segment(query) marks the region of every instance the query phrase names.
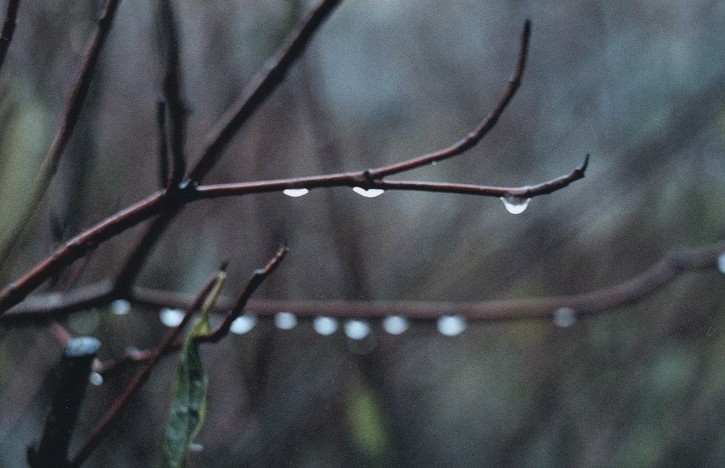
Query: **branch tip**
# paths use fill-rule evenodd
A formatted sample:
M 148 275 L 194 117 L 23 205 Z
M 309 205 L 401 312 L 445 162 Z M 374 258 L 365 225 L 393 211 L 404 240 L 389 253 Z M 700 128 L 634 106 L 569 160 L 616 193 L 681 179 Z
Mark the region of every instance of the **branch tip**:
M 585 173 L 588 167 L 590 158 L 590 154 L 587 154 L 585 157 L 583 164 L 577 170 L 583 174 Z

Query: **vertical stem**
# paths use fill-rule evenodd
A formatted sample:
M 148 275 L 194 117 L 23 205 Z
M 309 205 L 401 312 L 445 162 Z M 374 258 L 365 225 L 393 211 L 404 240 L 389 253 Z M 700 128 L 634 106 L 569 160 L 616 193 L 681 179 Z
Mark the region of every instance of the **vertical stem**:
M 68 448 L 85 392 L 91 370 L 91 365 L 101 344 L 97 339 L 90 337 L 80 337 L 71 340 L 66 346 L 59 365 L 59 377 L 52 404 L 50 413 L 47 418 L 41 442 L 37 450 L 30 448 L 28 452 L 29 465 L 33 468 L 56 468 L 69 466 L 68 457 Z

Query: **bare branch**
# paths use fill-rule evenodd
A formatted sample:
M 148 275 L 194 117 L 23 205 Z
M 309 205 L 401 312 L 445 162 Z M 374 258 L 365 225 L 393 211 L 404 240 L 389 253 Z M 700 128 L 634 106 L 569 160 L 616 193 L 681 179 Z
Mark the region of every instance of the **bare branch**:
M 42 200 L 58 167 L 62 153 L 79 119 L 83 105 L 88 94 L 97 62 L 111 28 L 120 0 L 107 0 L 104 5 L 94 34 L 88 46 L 79 72 L 67 101 L 63 118 L 47 154 L 39 170 L 38 174 L 31 190 L 30 200 L 24 208 L 19 220 L 3 243 L 0 249 L 0 264 L 6 261 L 10 252 L 18 240 L 28 222 Z
M 192 170 L 190 174 L 191 181 L 200 182 L 215 165 L 232 138 L 282 81 L 293 63 L 297 60 L 304 51 L 315 32 L 319 29 L 321 25 L 340 2 L 340 0 L 324 0 L 303 19 L 289 35 L 281 47 L 252 80 L 240 97 L 235 105 L 233 105 L 208 134 L 204 151 Z
M 199 309 L 216 282 L 216 275 L 209 278 L 186 311 L 182 320 L 179 325 L 169 331 L 157 349 L 151 356 L 147 364 L 129 383 L 123 392 L 113 403 L 110 409 L 100 420 L 76 455 L 71 461 L 70 466 L 76 467 L 81 465 L 97 447 L 114 421 L 133 395 L 148 378 L 159 361 L 179 336 L 192 317 L 195 311 Z
M 166 60 L 166 69 L 163 84 L 164 96 L 169 116 L 169 132 L 168 136 L 173 165 L 171 177 L 167 182 L 169 187 L 173 187 L 179 184 L 185 175 L 186 167 L 184 152 L 186 110 L 181 94 L 181 74 L 177 28 L 173 10 L 169 0 L 161 0 L 158 7 L 158 14 L 161 30 L 160 35 L 161 47 Z
M 370 172 L 371 178 L 376 179 L 410 170 L 462 154 L 474 146 L 493 128 L 515 94 L 521 82 L 525 67 L 528 51 L 531 28 L 530 20 L 526 20 L 521 38 L 521 43 L 517 63 L 512 76 L 505 91 L 494 108 L 479 125 L 476 129 L 469 133 L 466 137 L 450 146 L 441 150 L 398 163 L 376 169 Z
M 2 66 L 13 37 L 16 26 L 16 21 L 20 3 L 20 0 L 9 0 L 8 2 L 6 16 L 0 36 L 0 68 Z
M 323 315 L 342 318 L 381 318 L 391 315 L 399 315 L 418 320 L 434 320 L 442 315 L 456 313 L 470 320 L 516 320 L 551 316 L 558 308 L 571 307 L 581 314 L 594 314 L 608 311 L 644 300 L 683 274 L 717 267 L 719 257 L 725 254 L 725 241 L 719 241 L 702 247 L 673 251 L 636 277 L 617 285 L 579 294 L 526 299 L 481 301 L 464 303 L 407 301 L 387 302 L 312 300 L 281 301 L 277 300 L 251 300 L 246 308 L 261 316 L 270 316 L 280 311 L 292 311 L 301 318 Z M 108 303 L 107 293 L 111 287 L 106 283 L 98 283 L 75 291 L 68 295 L 60 297 L 56 294 L 43 294 L 29 299 L 26 303 L 0 318 L 0 325 L 7 327 L 37 325 L 79 311 L 88 309 L 88 304 Z M 194 299 L 185 294 L 145 288 L 135 288 L 128 298 L 133 302 L 157 308 L 162 307 L 184 308 Z M 216 304 L 216 311 L 221 312 L 228 311 L 234 304 L 230 297 L 220 296 Z

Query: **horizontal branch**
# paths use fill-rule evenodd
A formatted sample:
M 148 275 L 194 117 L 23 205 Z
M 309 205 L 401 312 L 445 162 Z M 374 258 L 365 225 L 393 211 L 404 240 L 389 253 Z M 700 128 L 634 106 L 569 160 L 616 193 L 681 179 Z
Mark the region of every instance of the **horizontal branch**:
M 725 255 L 725 240 L 702 247 L 673 251 L 642 273 L 620 284 L 579 294 L 524 299 L 479 301 L 473 302 L 436 302 L 424 301 L 372 302 L 362 301 L 308 300 L 286 301 L 257 299 L 249 301 L 246 309 L 259 316 L 271 316 L 280 311 L 291 311 L 301 318 L 323 316 L 342 318 L 382 318 L 392 315 L 398 315 L 417 320 L 434 320 L 443 315 L 457 314 L 469 320 L 511 320 L 550 317 L 559 309 L 566 307 L 574 309 L 577 314 L 593 314 L 608 311 L 644 300 L 684 273 L 717 267 L 719 256 Z M 56 294 L 43 294 L 32 297 L 22 305 L 0 318 L 0 325 L 6 327 L 35 325 L 58 319 L 78 311 L 87 310 L 90 306 L 98 307 L 108 303 L 112 289 L 109 283 L 104 282 L 80 288 L 64 296 Z M 137 304 L 158 308 L 165 307 L 186 308 L 194 298 L 186 294 L 145 288 L 135 288 L 126 298 Z M 219 312 L 227 311 L 234 305 L 231 298 L 220 296 L 216 306 Z

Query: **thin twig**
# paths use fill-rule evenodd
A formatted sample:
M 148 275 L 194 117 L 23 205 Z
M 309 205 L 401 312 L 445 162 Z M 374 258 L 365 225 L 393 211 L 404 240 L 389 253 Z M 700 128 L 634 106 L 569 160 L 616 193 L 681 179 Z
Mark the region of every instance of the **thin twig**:
M 292 64 L 299 58 L 306 48 L 314 34 L 342 0 L 324 0 L 305 17 L 287 37 L 283 44 L 263 68 L 251 81 L 236 103 L 230 108 L 208 134 L 206 140 L 205 148 L 190 173 L 190 179 L 196 182 L 200 182 L 216 164 L 233 137 L 283 80 Z
M 6 18 L 3 25 L 2 31 L 0 34 L 0 68 L 3 65 L 7 52 L 12 41 L 17 22 L 17 16 L 19 8 L 20 0 L 9 0 L 7 5 Z
M 254 77 L 236 102 L 229 109 L 207 135 L 205 147 L 189 175 L 191 181 L 199 182 L 216 164 L 233 137 L 283 80 L 290 66 L 299 58 L 314 34 L 341 0 L 323 0 L 308 16 L 301 21 L 259 73 Z M 165 215 L 153 221 L 142 235 L 127 257 L 127 262 L 122 266 L 117 274 L 117 283 L 120 290 L 128 289 L 134 282 L 148 258 L 149 254 L 170 224 L 180 211 L 181 206 L 170 208 Z M 190 187 L 194 184 L 189 182 L 187 186 Z
M 187 309 L 182 320 L 179 325 L 169 331 L 157 349 L 151 356 L 145 367 L 131 380 L 123 392 L 113 403 L 111 407 L 100 420 L 78 452 L 72 459 L 70 466 L 76 467 L 84 463 L 91 454 L 95 450 L 107 433 L 112 423 L 141 385 L 146 382 L 155 366 L 167 351 L 168 347 L 174 343 L 190 320 L 195 312 L 199 309 L 216 282 L 216 274 L 206 282 L 191 305 Z
M 87 48 L 82 64 L 67 101 L 64 114 L 48 152 L 39 170 L 32 187 L 29 202 L 25 205 L 17 223 L 13 227 L 0 248 L 0 264 L 6 261 L 12 249 L 27 225 L 32 215 L 36 211 L 49 187 L 51 181 L 57 170 L 62 153 L 73 132 L 78 121 L 87 96 L 99 56 L 109 34 L 120 0 L 107 0 L 103 7 L 95 32 Z
M 160 98 L 157 103 L 157 123 L 159 135 L 158 151 L 159 169 L 159 174 L 160 188 L 168 187 L 169 177 L 168 145 L 166 135 L 166 104 L 164 99 Z
M 274 272 L 284 258 L 288 251 L 287 247 L 281 247 L 276 253 L 274 257 L 262 268 L 255 271 L 242 292 L 220 326 L 215 331 L 208 335 L 199 337 L 199 341 L 211 342 L 215 343 L 227 335 L 228 335 L 233 321 L 240 316 L 243 312 L 252 295 L 267 277 Z
M 160 23 L 162 50 L 166 60 L 166 69 L 163 84 L 164 95 L 167 109 L 169 114 L 169 131 L 168 138 L 170 142 L 169 146 L 173 163 L 171 177 L 167 182 L 169 188 L 177 186 L 185 176 L 186 166 L 184 150 L 186 110 L 181 94 L 182 83 L 177 28 L 173 10 L 169 0 L 161 0 L 158 7 L 158 15 Z
M 447 148 L 412 159 L 376 169 L 370 171 L 370 177 L 376 179 L 410 170 L 462 154 L 474 146 L 493 128 L 520 86 L 524 71 L 528 52 L 531 29 L 531 22 L 527 19 L 524 24 L 517 63 L 512 76 L 505 91 L 494 108 L 478 127 L 465 137 Z
M 467 302 L 397 301 L 392 302 L 317 300 L 251 300 L 247 308 L 259 316 L 270 316 L 280 311 L 292 311 L 301 318 L 308 318 L 322 315 L 341 318 L 381 318 L 391 315 L 399 315 L 418 320 L 433 320 L 445 314 L 455 313 L 471 320 L 515 320 L 550 316 L 560 307 L 572 307 L 580 313 L 591 314 L 608 311 L 645 299 L 684 273 L 716 268 L 719 257 L 725 254 L 725 241 L 719 241 L 699 248 L 683 249 L 671 252 L 642 273 L 620 284 L 579 294 L 523 299 Z M 0 325 L 7 327 L 37 325 L 61 318 L 78 311 L 87 310 L 90 304 L 97 306 L 108 302 L 107 293 L 111 287 L 106 282 L 80 288 L 66 296 L 60 297 L 56 294 L 43 294 L 29 299 L 26 303 L 0 318 Z M 187 294 L 144 288 L 135 288 L 128 298 L 135 303 L 156 308 L 165 307 L 184 308 L 194 299 Z M 218 298 L 215 310 L 222 312 L 229 310 L 234 304 L 231 298 L 222 295 Z

